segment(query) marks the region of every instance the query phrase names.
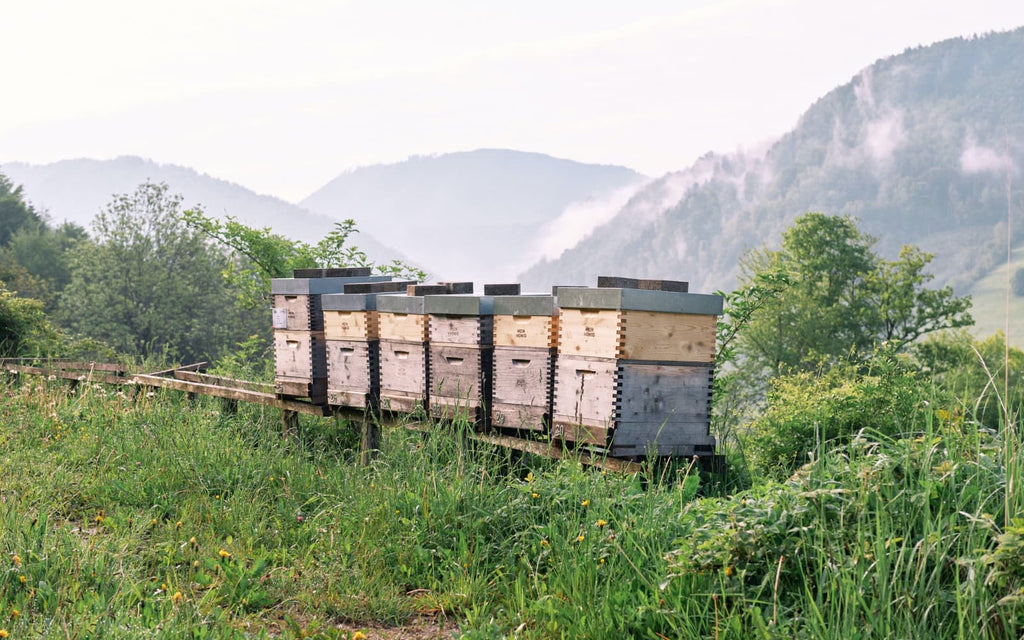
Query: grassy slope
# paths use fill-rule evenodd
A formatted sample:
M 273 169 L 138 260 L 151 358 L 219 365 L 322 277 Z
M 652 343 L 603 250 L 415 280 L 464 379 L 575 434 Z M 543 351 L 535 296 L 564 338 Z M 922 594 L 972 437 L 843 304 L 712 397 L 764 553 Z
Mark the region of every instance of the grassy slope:
M 1024 627 L 1020 605 L 997 603 L 1019 587 L 1024 527 L 1011 528 L 1003 515 L 1024 505 L 1019 469 L 1024 457 L 1012 450 L 1009 473 L 1000 439 L 955 419 L 955 408 L 925 409 L 907 440 L 862 441 L 846 452 L 823 456 L 785 483 L 767 483 L 737 495 L 694 499 L 698 481 L 693 475 L 664 475 L 644 485 L 639 478 L 583 470 L 571 461 L 512 460 L 506 452 L 483 446 L 463 448 L 452 434 L 386 431 L 380 460 L 370 469 L 354 465 L 355 432 L 330 420 L 304 422 L 298 445 L 286 446 L 279 439 L 279 414 L 246 407 L 236 416 L 224 415 L 210 398 L 191 406 L 172 393 L 129 397 L 89 384 L 70 394 L 61 383 L 27 379 L 12 387 L 8 380 L 0 390 L 0 628 L 14 638 L 262 637 L 349 637 L 355 628 L 404 623 L 416 615 L 455 620 L 467 637 L 576 638 L 588 637 L 761 638 L 1015 637 Z M 1004 486 L 1008 476 L 1018 484 L 1008 498 Z
M 971 333 L 980 338 L 984 338 L 998 331 L 1005 331 L 1006 309 L 1007 265 L 1003 263 L 974 285 L 971 292 L 973 305 L 972 313 L 976 323 Z M 1024 348 L 1024 297 L 1014 296 L 1011 292 L 1010 303 L 1010 329 L 1009 344 L 1018 348 Z M 1024 268 L 1024 246 L 1014 250 L 1009 270 L 1011 275 L 1019 268 Z

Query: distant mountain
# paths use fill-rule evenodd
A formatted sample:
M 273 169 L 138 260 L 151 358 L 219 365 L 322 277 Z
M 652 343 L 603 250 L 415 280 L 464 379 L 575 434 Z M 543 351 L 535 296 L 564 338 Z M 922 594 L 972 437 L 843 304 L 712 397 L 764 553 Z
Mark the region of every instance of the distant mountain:
M 94 216 L 110 201 L 113 194 L 130 193 L 140 184 L 146 181 L 167 182 L 172 193 L 181 194 L 185 208 L 200 205 L 207 214 L 213 216 L 230 215 L 251 226 L 272 228 L 275 232 L 293 239 L 316 242 L 330 231 L 337 220 L 305 209 L 277 198 L 258 194 L 241 186 L 177 165 L 156 163 L 142 158 L 125 156 L 112 160 L 75 159 L 43 165 L 8 163 L 0 165 L 0 171 L 17 184 L 23 185 L 26 198 L 38 208 L 47 211 L 55 222 L 72 221 L 89 230 Z M 368 254 L 373 261 L 383 262 L 402 257 L 400 253 L 382 244 L 369 234 L 362 232 L 353 237 L 353 243 Z
M 616 166 L 589 165 L 539 154 L 505 150 L 483 149 L 428 157 L 418 156 L 401 163 L 359 168 L 339 176 L 299 203 L 305 208 L 336 218 L 354 218 L 362 229 L 381 238 L 410 257 L 435 268 L 438 277 L 457 280 L 506 281 L 543 256 L 565 249 L 614 212 L 646 178 L 630 169 Z
M 602 273 L 689 280 L 693 292 L 733 287 L 740 257 L 748 249 L 778 244 L 781 232 L 800 214 L 811 210 L 858 217 L 864 230 L 879 238 L 878 250 L 893 257 L 903 243 L 913 243 L 938 255 L 932 266 L 938 284 L 950 283 L 962 294 L 1006 256 L 1006 170 L 1019 185 L 1024 164 L 1024 28 L 1012 32 L 946 41 L 880 60 L 816 102 L 800 119 L 795 129 L 760 153 L 707 154 L 688 170 L 665 175 L 637 193 L 613 218 L 559 258 L 541 261 L 523 274 L 524 282 L 538 288 L 555 284 L 592 283 Z M 1014 242 L 1024 242 L 1024 220 L 1021 197 L 1015 196 Z

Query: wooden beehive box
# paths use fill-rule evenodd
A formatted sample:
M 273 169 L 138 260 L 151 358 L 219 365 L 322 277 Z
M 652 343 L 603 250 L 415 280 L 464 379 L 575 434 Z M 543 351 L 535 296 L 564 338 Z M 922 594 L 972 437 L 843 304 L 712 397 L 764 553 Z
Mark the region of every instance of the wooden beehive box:
M 723 302 L 720 296 L 624 288 L 569 288 L 558 289 L 559 331 L 552 426 L 552 437 L 598 445 L 618 457 L 649 455 L 711 455 L 715 442 L 710 433 L 710 406 L 717 316 L 721 313 Z
M 328 374 L 327 391 L 328 405 L 358 408 L 374 408 L 378 406 L 380 389 L 379 378 L 379 327 L 376 301 L 378 295 L 388 295 L 373 292 L 353 294 L 326 294 L 322 298 Z M 378 282 L 359 286 L 372 291 Z M 386 282 L 379 285 L 391 285 Z
M 554 371 L 557 337 L 558 313 L 554 295 L 496 296 L 494 300 L 494 345 L 491 414 L 491 425 L 500 428 L 519 430 L 544 431 L 550 420 L 552 410 Z
M 428 361 L 428 316 L 426 315 L 423 296 L 409 296 L 395 295 L 379 297 L 376 302 L 377 306 L 379 353 L 380 407 L 386 410 L 410 413 L 419 410 L 425 410 L 429 407 Z
M 490 404 L 493 345 L 493 298 L 486 296 L 458 295 L 426 296 L 426 311 L 429 315 L 429 362 L 430 412 L 432 416 L 447 419 L 459 418 L 482 424 L 486 418 L 486 407 Z
M 370 276 L 368 269 L 351 270 L 331 270 L 332 277 L 301 277 L 286 279 L 272 279 L 271 293 L 274 306 L 272 312 L 275 349 L 275 391 L 279 396 L 308 398 L 315 404 L 325 404 L 327 400 L 327 354 L 321 298 L 324 294 L 341 293 L 346 283 L 388 281 L 390 276 Z M 308 270 L 309 274 L 299 271 L 300 275 L 322 275 L 324 270 Z M 332 276 L 337 273 L 348 274 Z

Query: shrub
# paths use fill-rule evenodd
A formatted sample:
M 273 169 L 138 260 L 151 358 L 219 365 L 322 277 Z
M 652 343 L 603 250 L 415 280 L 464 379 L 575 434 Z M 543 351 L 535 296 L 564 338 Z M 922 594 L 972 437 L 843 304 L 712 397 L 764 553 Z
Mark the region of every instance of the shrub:
M 809 460 L 809 455 L 820 444 L 828 448 L 844 444 L 857 432 L 868 429 L 884 435 L 893 435 L 911 430 L 914 426 L 916 411 L 926 396 L 927 386 L 915 372 L 899 362 L 891 353 L 881 352 L 871 363 L 867 371 L 863 372 L 851 364 L 838 365 L 817 373 L 803 372 L 782 376 L 772 381 L 767 396 L 766 412 L 752 423 L 745 443 L 748 456 L 755 471 L 772 478 L 783 479 Z

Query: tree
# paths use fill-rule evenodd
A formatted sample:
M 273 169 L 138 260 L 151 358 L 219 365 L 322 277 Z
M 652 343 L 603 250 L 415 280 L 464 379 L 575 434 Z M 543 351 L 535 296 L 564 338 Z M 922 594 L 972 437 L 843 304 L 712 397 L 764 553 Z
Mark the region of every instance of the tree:
M 781 250 L 758 250 L 747 255 L 741 264 L 741 288 L 756 284 L 764 274 L 786 274 L 791 284 L 759 308 L 737 340 L 737 351 L 747 364 L 776 375 L 792 371 L 805 371 L 847 358 L 864 361 L 884 342 L 897 351 L 920 336 L 937 330 L 971 325 L 969 298 L 954 296 L 951 288 L 928 289 L 926 285 L 933 277 L 924 270 L 934 257 L 912 246 L 904 247 L 896 261 L 885 261 L 871 250 L 876 240 L 860 231 L 851 218 L 809 213 L 797 219 L 792 227 L 784 232 Z
M 66 327 L 109 343 L 122 352 L 141 355 L 162 353 L 175 360 L 195 361 L 214 358 L 236 341 L 247 336 L 266 321 L 251 314 L 241 317 L 230 300 L 233 294 L 226 289 L 220 274 L 227 260 L 198 233 L 186 227 L 180 216 L 181 196 L 169 194 L 167 185 L 145 182 L 132 194 L 116 195 L 94 221 L 95 244 L 83 245 L 74 251 L 71 266 L 71 282 L 61 299 L 60 314 Z
M 0 246 L 6 245 L 14 233 L 22 229 L 36 229 L 43 226 L 43 220 L 31 205 L 24 200 L 22 186 L 16 186 L 4 175 L 0 172 Z
M 222 275 L 238 292 L 238 301 L 245 308 L 264 306 L 269 296 L 271 279 L 291 277 L 294 270 L 302 268 L 361 267 L 374 266 L 365 253 L 356 247 L 347 244 L 351 235 L 357 232 L 354 220 L 349 219 L 335 225 L 334 230 L 314 245 L 275 234 L 268 228 L 258 229 L 250 227 L 229 216 L 223 221 L 206 216 L 201 210 L 190 210 L 183 213 L 183 219 L 188 226 L 227 247 L 235 254 L 236 259 L 228 264 Z M 426 276 L 425 272 L 395 259 L 390 263 L 373 267 L 379 272 L 397 277 L 423 280 Z

